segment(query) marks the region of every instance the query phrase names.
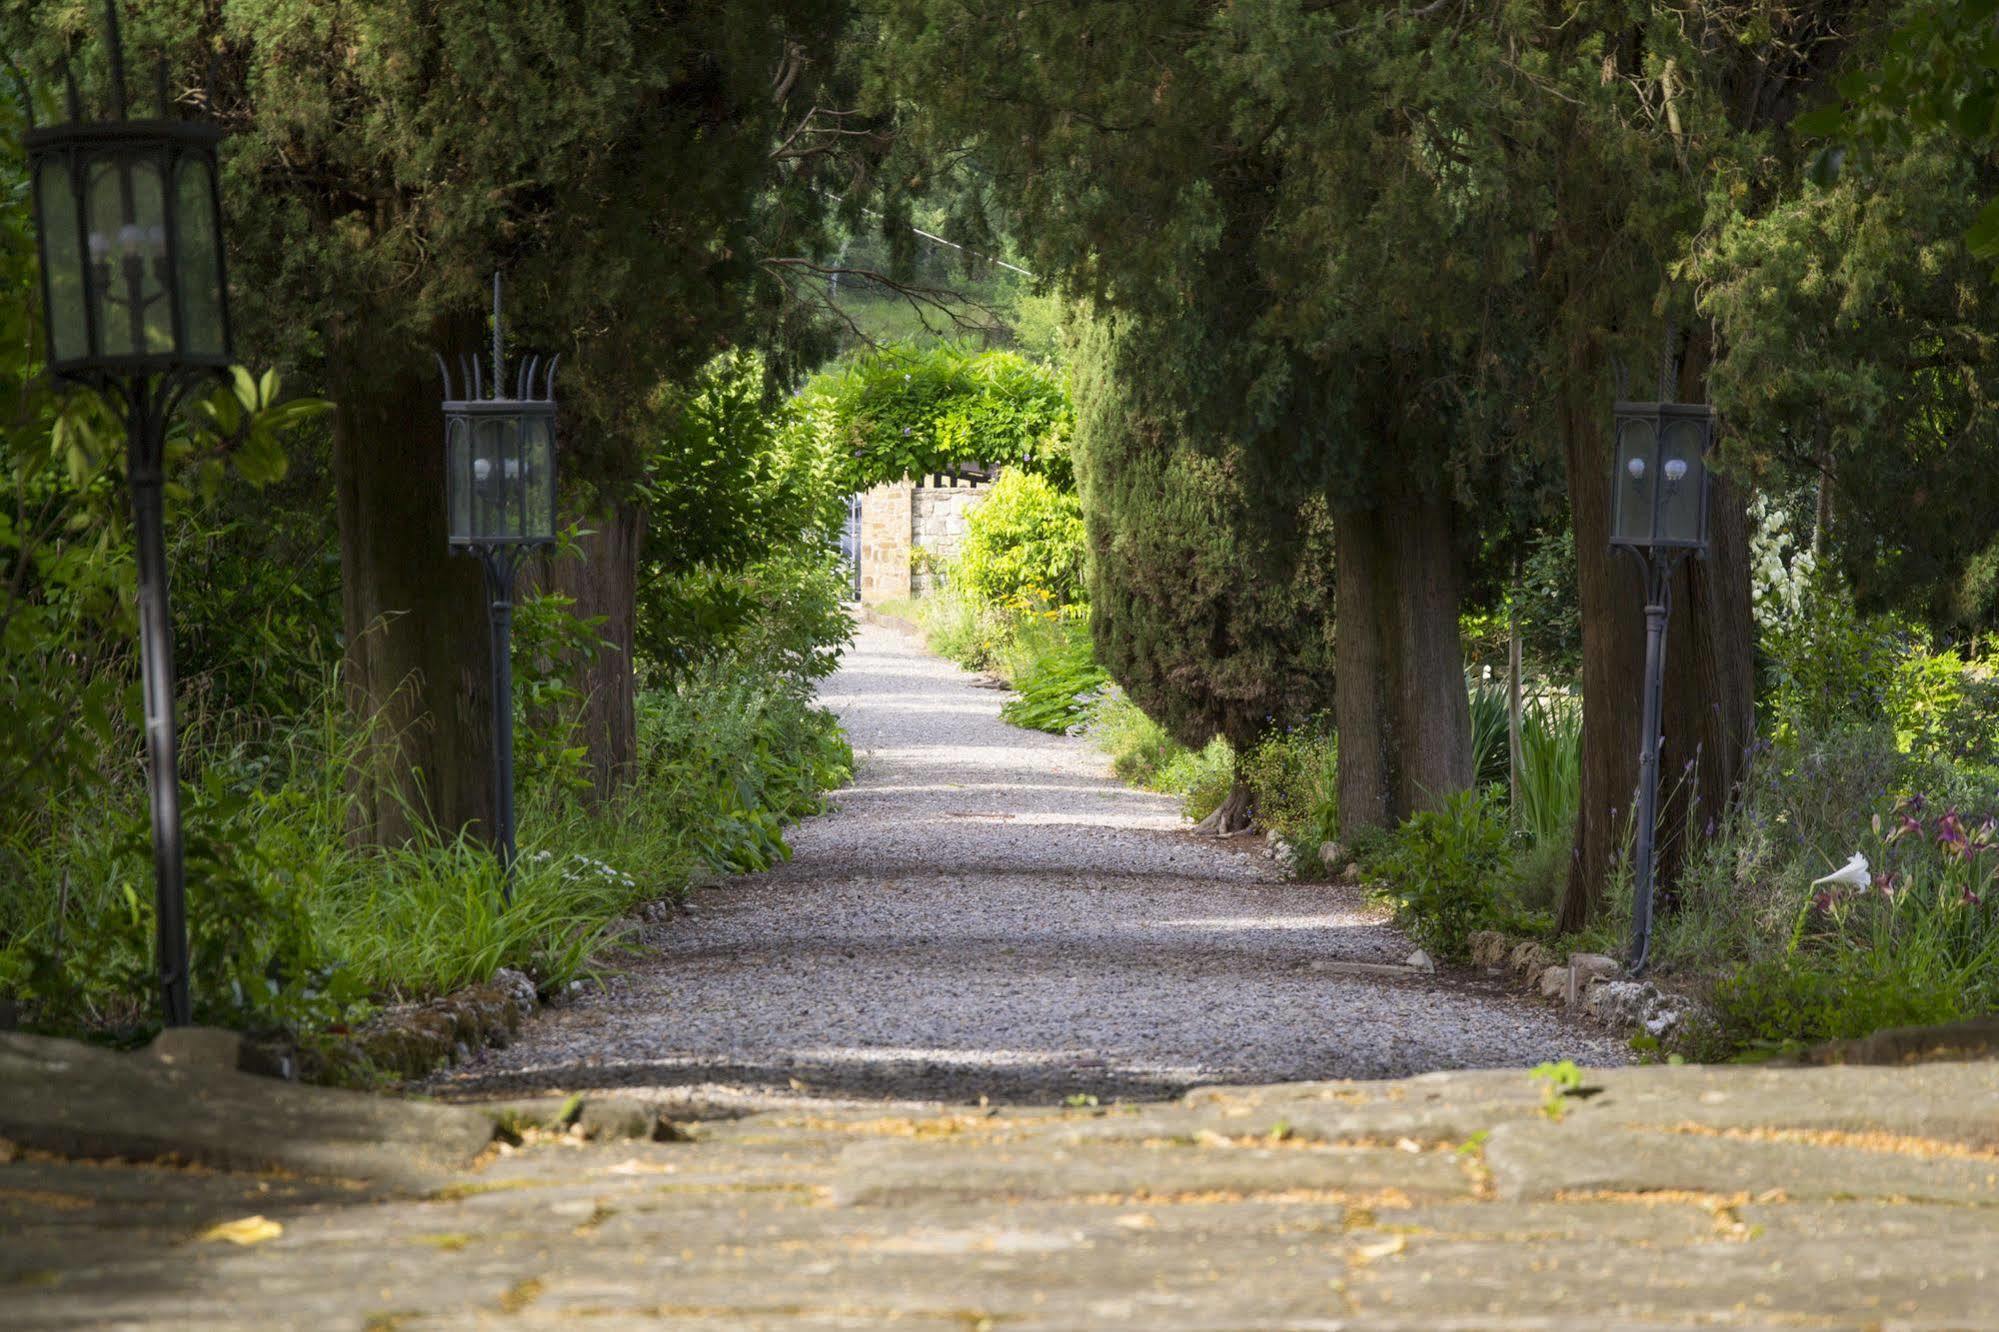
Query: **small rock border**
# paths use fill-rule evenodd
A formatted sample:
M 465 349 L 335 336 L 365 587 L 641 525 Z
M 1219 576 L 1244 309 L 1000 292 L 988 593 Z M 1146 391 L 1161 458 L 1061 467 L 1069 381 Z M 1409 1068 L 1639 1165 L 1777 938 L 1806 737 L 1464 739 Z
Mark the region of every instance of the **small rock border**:
M 469 986 L 437 999 L 391 1007 L 354 1032 L 317 1047 L 290 1052 L 267 1049 L 245 1054 L 245 1067 L 315 1083 L 338 1085 L 370 1085 L 386 1079 L 407 1080 L 424 1076 L 442 1065 L 463 1061 L 484 1047 L 505 1048 L 544 1001 L 532 980 L 516 969 L 500 968 L 485 982 Z
M 1509 973 L 1516 983 L 1548 1001 L 1561 1004 L 1613 1030 L 1636 1035 L 1643 1034 L 1663 1044 L 1687 1032 L 1699 1007 L 1689 996 L 1662 990 L 1651 981 L 1627 978 L 1621 963 L 1605 954 L 1575 952 L 1564 959 L 1539 940 L 1519 938 L 1496 931 L 1474 932 L 1469 941 L 1473 964 L 1489 973 Z

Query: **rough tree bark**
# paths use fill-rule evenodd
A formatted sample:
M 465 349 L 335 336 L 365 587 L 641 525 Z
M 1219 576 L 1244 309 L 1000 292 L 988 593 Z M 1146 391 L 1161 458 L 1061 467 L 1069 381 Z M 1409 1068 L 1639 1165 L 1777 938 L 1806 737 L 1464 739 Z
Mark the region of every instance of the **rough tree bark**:
M 416 367 L 384 374 L 355 342 L 367 336 L 358 324 L 334 336 L 329 369 L 345 637 L 343 680 L 350 710 L 367 728 L 369 741 L 354 774 L 349 834 L 360 845 L 399 845 L 426 820 L 449 837 L 462 829 L 492 829 L 488 621 L 483 576 L 477 561 L 447 554 L 439 385 Z
M 1365 828 L 1390 826 L 1470 785 L 1472 774 L 1469 710 L 1458 627 L 1460 586 L 1448 501 L 1434 500 L 1342 514 L 1335 520 L 1337 578 L 1335 716 L 1339 736 L 1338 795 L 1342 832 L 1348 836 Z
M 1645 646 L 1642 581 L 1632 558 L 1608 551 L 1611 466 L 1610 410 L 1601 355 L 1593 345 L 1575 348 L 1561 413 L 1574 535 L 1584 664 L 1581 796 L 1572 860 L 1558 924 L 1564 930 L 1579 928 L 1601 907 L 1611 872 L 1629 844 L 1638 773 L 1640 692 Z M 1662 705 L 1661 799 L 1656 882 L 1668 901 L 1694 837 L 1703 836 L 1728 805 L 1754 736 L 1753 622 L 1751 616 L 1746 501 L 1740 489 L 1716 475 L 1709 501 L 1710 550 L 1705 559 L 1684 561 L 1672 580 Z M 1684 360 L 1679 394 L 1682 401 L 1699 401 L 1706 349 L 1697 339 Z
M 637 502 L 628 500 L 580 520 L 589 534 L 581 539 L 579 557 L 555 562 L 549 585 L 574 599 L 574 614 L 583 619 L 603 617 L 595 633 L 607 643 L 588 660 L 576 664 L 575 685 L 584 697 L 582 724 L 596 800 L 607 800 L 629 780 L 636 758 L 636 684 L 634 666 L 637 573 L 644 530 L 643 511 Z

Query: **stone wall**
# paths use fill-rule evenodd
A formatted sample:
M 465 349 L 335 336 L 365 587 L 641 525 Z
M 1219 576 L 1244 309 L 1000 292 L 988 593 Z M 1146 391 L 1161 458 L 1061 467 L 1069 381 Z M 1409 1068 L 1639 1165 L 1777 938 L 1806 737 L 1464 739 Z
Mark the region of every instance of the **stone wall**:
M 990 492 L 990 484 L 918 485 L 907 479 L 874 488 L 862 496 L 859 542 L 859 595 L 865 605 L 919 596 L 941 585 L 941 567 L 955 557 L 963 543 L 969 513 Z
M 987 496 L 989 484 L 961 484 L 957 486 L 919 487 L 912 494 L 912 520 L 913 545 L 923 555 L 915 560 L 911 575 L 912 592 L 919 596 L 942 585 L 941 569 L 956 557 L 964 541 L 969 513 Z
M 913 487 L 907 480 L 875 487 L 862 495 L 859 544 L 859 597 L 864 605 L 909 598 L 911 594 L 911 516 Z

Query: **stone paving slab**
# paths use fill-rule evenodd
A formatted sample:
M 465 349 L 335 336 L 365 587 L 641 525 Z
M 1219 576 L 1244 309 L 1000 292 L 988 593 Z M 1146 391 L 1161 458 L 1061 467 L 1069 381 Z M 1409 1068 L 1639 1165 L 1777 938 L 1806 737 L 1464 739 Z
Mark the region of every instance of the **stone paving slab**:
M 325 1179 L 357 1180 L 391 1190 L 417 1187 L 472 1160 L 493 1137 L 490 1119 L 472 1110 L 424 1103 L 397 1102 L 364 1093 L 301 1086 L 212 1066 L 192 1066 L 140 1052 L 118 1053 L 68 1041 L 0 1031 L 0 1141 L 75 1157 L 174 1161 L 238 1171 L 284 1171 Z
M 1428 1076 L 1396 1082 L 1205 1089 L 1173 1104 L 1053 1108 L 796 1106 L 739 1119 L 684 1125 L 688 1142 L 535 1133 L 415 1197 L 391 1198 L 276 1176 L 20 1159 L 0 1165 L 0 1327 L 431 1328 L 1106 1329 L 1999 1328 L 1999 1153 L 1990 1144 L 1999 1065 L 1867 1069 L 1628 1069 L 1589 1074 L 1579 1097 L 1557 1097 L 1524 1070 Z M 247 1248 L 198 1237 L 218 1220 L 252 1212 L 279 1223 L 279 1233 Z M 1289 1116 L 1286 1138 L 1268 1136 L 1276 1115 Z

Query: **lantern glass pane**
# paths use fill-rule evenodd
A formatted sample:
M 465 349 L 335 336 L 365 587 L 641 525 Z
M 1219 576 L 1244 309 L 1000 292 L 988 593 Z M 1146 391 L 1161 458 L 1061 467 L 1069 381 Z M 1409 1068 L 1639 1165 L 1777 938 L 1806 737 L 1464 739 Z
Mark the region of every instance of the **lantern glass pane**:
M 97 278 L 95 294 L 102 354 L 110 356 L 165 355 L 173 350 L 171 315 L 165 295 L 166 255 L 163 186 L 157 162 L 129 156 L 104 156 L 89 162 L 89 247 Z
M 38 221 L 48 298 L 46 313 L 49 360 L 61 362 L 89 355 L 86 277 L 76 197 L 66 161 L 52 160 L 42 163 L 37 178 Z
M 555 469 L 552 418 L 536 413 L 525 417 L 522 424 L 526 471 L 523 535 L 533 540 L 551 540 L 554 536 Z
M 446 481 L 449 537 L 454 542 L 471 541 L 475 535 L 472 528 L 473 492 L 470 432 L 464 417 L 447 417 L 446 466 Z
M 1664 422 L 1659 453 L 1661 473 L 1664 483 L 1661 490 L 1657 539 L 1666 543 L 1692 545 L 1700 540 L 1702 529 L 1702 453 L 1706 435 L 1705 422 L 1687 417 L 1673 417 Z
M 517 535 L 518 502 L 515 497 L 520 478 L 519 418 L 511 416 L 484 416 L 472 418 L 473 441 L 472 460 L 473 498 L 471 531 L 480 540 L 509 540 Z
M 1618 422 L 1616 471 L 1612 479 L 1613 501 L 1612 543 L 1648 546 L 1654 536 L 1652 524 L 1657 464 L 1654 445 L 1655 437 L 1653 420 L 1641 417 L 1627 417 Z
M 184 158 L 176 168 L 177 278 L 182 309 L 183 353 L 195 356 L 226 356 L 227 350 L 224 334 L 224 291 L 216 197 L 210 163 L 200 158 Z

